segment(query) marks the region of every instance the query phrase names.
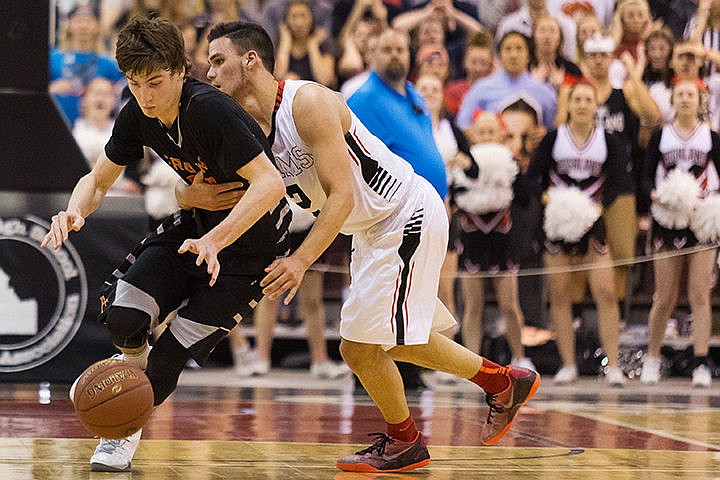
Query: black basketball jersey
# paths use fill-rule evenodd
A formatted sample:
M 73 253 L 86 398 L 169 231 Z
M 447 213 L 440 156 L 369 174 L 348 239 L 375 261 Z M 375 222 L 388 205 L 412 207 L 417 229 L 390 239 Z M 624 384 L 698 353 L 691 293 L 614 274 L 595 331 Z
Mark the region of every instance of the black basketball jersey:
M 169 130 L 156 118 L 150 118 L 144 115 L 135 98 L 131 98 L 121 111 L 115 122 L 112 135 L 105 148 L 106 155 L 114 163 L 125 166 L 143 158 L 143 146 L 151 147 L 188 185 L 200 170 L 204 171 L 205 181 L 211 183 L 243 182 L 247 188 L 248 181 L 237 174 L 237 170 L 247 164 L 263 151 L 272 159 L 272 152 L 264 134 L 253 118 L 230 97 L 211 86 L 190 78 L 183 83 L 179 114 Z M 236 241 L 225 249 L 247 256 L 264 256 L 271 252 L 285 235 L 290 218 L 289 209 L 284 198 L 275 209 L 265 215 Z M 208 211 L 197 208 L 193 212 L 198 235 L 203 235 L 223 220 L 230 211 Z

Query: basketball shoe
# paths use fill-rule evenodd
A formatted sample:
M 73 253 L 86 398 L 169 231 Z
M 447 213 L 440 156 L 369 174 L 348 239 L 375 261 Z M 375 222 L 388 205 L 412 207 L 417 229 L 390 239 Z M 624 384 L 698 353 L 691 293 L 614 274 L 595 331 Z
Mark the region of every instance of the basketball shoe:
M 378 472 L 387 473 L 408 471 L 428 465 L 431 460 L 422 434 L 418 432 L 416 439 L 412 442 L 406 442 L 394 439 L 384 433 L 369 433 L 377 439 L 373 445 L 352 455 L 336 460 L 336 467 L 345 471 L 374 473 Z
M 132 458 L 139 444 L 142 430 L 142 429 L 128 437 L 120 439 L 111 439 L 101 438 L 100 442 L 90 460 L 91 471 L 100 472 L 123 472 L 130 471 Z
M 507 367 L 510 384 L 505 391 L 495 394 L 486 394 L 486 400 L 490 408 L 486 423 L 482 430 L 481 437 L 483 444 L 488 445 L 494 444 L 502 438 L 511 426 L 515 419 L 518 411 L 536 392 L 540 383 L 540 375 L 534 371 L 511 365 Z

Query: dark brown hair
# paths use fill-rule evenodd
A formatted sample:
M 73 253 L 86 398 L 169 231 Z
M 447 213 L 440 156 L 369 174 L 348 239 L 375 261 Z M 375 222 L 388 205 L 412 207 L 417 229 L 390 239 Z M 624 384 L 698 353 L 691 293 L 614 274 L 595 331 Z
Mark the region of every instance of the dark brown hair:
M 213 27 L 208 36 L 208 43 L 218 38 L 226 37 L 230 40 L 238 55 L 243 55 L 250 50 L 254 50 L 259 56 L 266 70 L 273 74 L 275 60 L 275 56 L 273 44 L 267 32 L 259 25 L 253 23 L 237 21 L 238 22 L 221 23 Z
M 183 37 L 178 28 L 166 19 L 160 18 L 149 19 L 141 16 L 135 16 L 125 25 L 119 33 L 116 48 L 116 57 L 120 70 L 127 75 L 139 74 L 146 75 L 158 70 L 167 70 L 173 73 L 181 72 L 185 67 L 185 72 L 189 72 L 189 63 L 185 55 Z

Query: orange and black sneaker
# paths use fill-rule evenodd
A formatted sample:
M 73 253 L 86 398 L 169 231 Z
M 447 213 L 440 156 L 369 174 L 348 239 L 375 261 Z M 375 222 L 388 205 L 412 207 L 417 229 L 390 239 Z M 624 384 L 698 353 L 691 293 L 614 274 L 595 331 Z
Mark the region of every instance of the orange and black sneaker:
M 376 441 L 369 447 L 354 454 L 337 460 L 335 465 L 341 470 L 354 472 L 385 473 L 400 472 L 412 470 L 428 465 L 431 460 L 422 434 L 418 432 L 416 439 L 412 442 L 406 442 L 392 438 L 384 433 L 372 433 L 368 435 L 376 437 Z
M 508 375 L 511 383 L 505 391 L 495 394 L 486 394 L 486 400 L 490 408 L 486 423 L 482 430 L 481 439 L 484 445 L 493 445 L 502 438 L 512 425 L 519 409 L 536 393 L 540 383 L 540 375 L 532 370 L 514 366 L 508 366 Z

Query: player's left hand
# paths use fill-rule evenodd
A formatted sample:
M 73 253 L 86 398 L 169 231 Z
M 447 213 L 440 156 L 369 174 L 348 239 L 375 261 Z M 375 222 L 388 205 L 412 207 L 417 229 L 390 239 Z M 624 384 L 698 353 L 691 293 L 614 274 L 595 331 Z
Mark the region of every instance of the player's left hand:
M 177 251 L 181 254 L 186 252 L 190 252 L 198 255 L 195 265 L 200 266 L 204 260 L 207 264 L 207 273 L 212 276 L 208 284 L 212 286 L 216 283 L 220 270 L 220 265 L 217 256 L 220 250 L 216 244 L 208 239 L 204 237 L 198 239 L 186 239 Z
M 263 289 L 263 293 L 271 300 L 279 298 L 285 291 L 289 290 L 288 294 L 285 298 L 283 304 L 288 305 L 295 296 L 304 276 L 307 267 L 300 261 L 291 256 L 289 257 L 277 259 L 266 268 L 267 275 L 261 280 L 260 285 Z

